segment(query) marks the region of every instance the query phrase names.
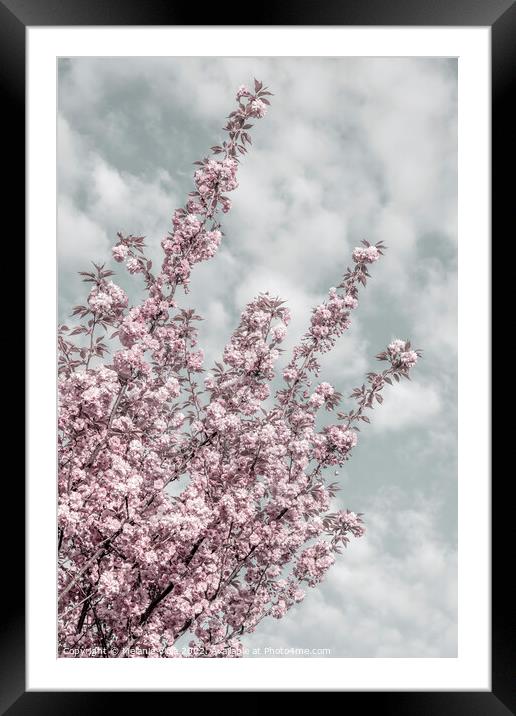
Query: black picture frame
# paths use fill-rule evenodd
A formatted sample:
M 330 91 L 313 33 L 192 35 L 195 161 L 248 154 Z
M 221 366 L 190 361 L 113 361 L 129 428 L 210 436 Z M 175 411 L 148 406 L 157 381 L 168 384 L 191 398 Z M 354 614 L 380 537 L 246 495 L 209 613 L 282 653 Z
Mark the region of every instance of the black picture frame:
M 500 241 L 510 226 L 508 215 L 514 205 L 514 181 L 506 178 L 513 166 L 514 113 L 510 111 L 510 83 L 516 67 L 516 5 L 512 0 L 319 0 L 286 0 L 280 4 L 255 5 L 248 24 L 257 25 L 462 26 L 487 26 L 491 27 L 492 93 L 492 236 Z M 194 6 L 165 0 L 0 0 L 0 84 L 3 98 L 4 144 L 15 150 L 4 175 L 8 182 L 9 204 L 2 216 L 5 236 L 17 238 L 11 243 L 20 245 L 25 213 L 25 29 L 32 26 L 117 25 L 194 25 L 199 12 Z M 354 692 L 346 694 L 346 710 L 355 707 L 357 697 L 361 699 L 360 706 L 398 715 L 465 714 L 469 716 L 502 716 L 516 712 L 514 596 L 507 587 L 508 554 L 513 506 L 509 498 L 510 480 L 505 470 L 492 481 L 492 690 L 488 692 Z M 19 716 L 23 714 L 69 714 L 121 712 L 121 692 L 25 692 L 25 614 L 23 585 L 25 581 L 23 564 L 24 536 L 20 527 L 13 528 L 13 518 L 8 523 L 5 514 L 1 529 L 4 533 L 3 567 L 5 604 L 1 618 L 0 644 L 0 715 Z M 24 517 L 25 486 L 20 475 L 10 474 L 5 499 L 16 525 L 20 525 Z M 238 17 L 239 23 L 223 22 L 225 13 L 215 6 L 202 9 L 204 25 L 245 24 L 240 13 L 227 13 Z M 131 705 L 137 708 L 141 695 L 130 693 Z

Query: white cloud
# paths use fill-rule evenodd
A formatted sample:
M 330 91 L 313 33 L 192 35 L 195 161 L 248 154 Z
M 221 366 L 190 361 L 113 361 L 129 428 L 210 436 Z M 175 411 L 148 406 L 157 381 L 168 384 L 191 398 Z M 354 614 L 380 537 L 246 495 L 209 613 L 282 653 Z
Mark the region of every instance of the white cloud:
M 438 263 L 428 267 L 422 283 L 422 290 L 413 290 L 413 297 L 408 307 L 414 322 L 414 340 L 418 342 L 424 341 L 426 350 L 432 353 L 439 361 L 448 364 L 454 371 L 457 352 L 457 277 L 455 271 L 451 271 Z
M 58 247 L 61 261 L 66 263 L 72 260 L 85 264 L 91 261 L 105 260 L 109 254 L 109 242 L 106 232 L 101 225 L 94 221 L 91 216 L 78 208 L 70 197 L 64 195 L 59 198 L 57 215 Z
M 455 548 L 440 536 L 433 511 L 427 506 L 407 507 L 400 496 L 389 492 L 369 506 L 366 516 L 367 536 L 351 543 L 328 573 L 323 588 L 308 590 L 304 602 L 293 608 L 280 624 L 272 619 L 263 622 L 247 644 L 252 647 L 303 648 L 330 648 L 332 657 L 456 657 L 456 580 L 457 556 Z
M 384 400 L 383 404 L 375 409 L 372 424 L 374 431 L 394 431 L 409 428 L 415 428 L 432 423 L 439 414 L 442 408 L 442 400 L 436 385 L 421 382 L 416 379 L 409 382 L 405 381 L 391 387 L 387 385 L 383 392 Z
M 146 235 L 150 257 L 159 259 L 160 253 L 159 243 L 168 230 L 173 206 L 177 203 L 174 182 L 169 173 L 160 167 L 156 168 L 152 177 L 144 179 L 129 172 L 119 170 L 102 157 L 86 138 L 72 129 L 65 117 L 59 115 L 58 124 L 59 147 L 58 156 L 58 238 L 60 259 L 68 265 L 68 270 L 73 271 L 83 267 L 85 260 L 109 260 L 110 250 L 116 241 L 116 232 Z

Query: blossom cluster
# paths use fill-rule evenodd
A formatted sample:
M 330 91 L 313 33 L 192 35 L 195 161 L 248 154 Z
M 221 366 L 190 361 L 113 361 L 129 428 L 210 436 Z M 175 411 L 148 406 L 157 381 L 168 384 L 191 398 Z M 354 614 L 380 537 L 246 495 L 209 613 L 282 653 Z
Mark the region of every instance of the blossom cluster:
M 115 652 L 130 657 L 144 652 L 170 659 L 182 655 L 175 645 L 186 634 L 193 654 L 216 658 L 242 655 L 241 635 L 254 631 L 265 617 L 280 619 L 305 596 L 305 590 L 320 583 L 350 539 L 365 534 L 360 514 L 348 510 L 330 511 L 339 484 L 327 482 L 327 473 L 349 460 L 358 438 L 357 422 L 368 421 L 367 410 L 382 400 L 383 387 L 408 375 L 420 356 L 406 341 L 394 340 L 379 358 L 390 363 L 382 373 L 368 373 L 367 383 L 351 392 L 352 408 L 338 414 L 333 424 L 319 425 L 319 410 L 333 411 L 344 398 L 334 386 L 318 379 L 320 355 L 330 350 L 349 326 L 360 288 L 369 278 L 368 266 L 381 258 L 384 246 L 363 241 L 338 287 L 330 289 L 326 300 L 314 308 L 306 334 L 294 349 L 283 371 L 277 369 L 291 314 L 283 301 L 266 293 L 259 295 L 246 306 L 220 360 L 209 373 L 204 373 L 204 353 L 198 346 L 197 313 L 178 306 L 177 287 L 187 290 L 193 265 L 213 257 L 223 236 L 215 216 L 231 209 L 227 193 L 236 189 L 239 162 L 250 144 L 250 119 L 265 116 L 271 93 L 256 80 L 253 90 L 240 86 L 226 128 L 228 139 L 212 148 L 214 157 L 200 161 L 194 175 L 194 187 L 185 206 L 173 214 L 171 232 L 162 240 L 163 262 L 157 275 L 145 254 L 144 237 L 119 234 L 112 258 L 144 282 L 145 299 L 129 307 L 126 293 L 111 280 L 113 272 L 101 265 L 82 275 L 92 286 L 85 304 L 74 308 L 75 326 L 59 327 L 59 508 L 58 512 L 59 590 L 59 653 L 64 656 Z M 276 379 L 283 382 L 273 394 L 270 386 Z

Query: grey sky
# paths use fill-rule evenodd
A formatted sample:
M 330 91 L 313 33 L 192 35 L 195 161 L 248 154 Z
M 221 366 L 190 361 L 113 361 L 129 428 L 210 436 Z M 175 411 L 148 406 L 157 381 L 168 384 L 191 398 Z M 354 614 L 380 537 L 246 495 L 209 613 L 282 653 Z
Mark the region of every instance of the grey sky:
M 363 431 L 353 457 L 340 475 L 342 505 L 365 513 L 367 536 L 350 544 L 321 587 L 314 589 L 284 620 L 265 622 L 245 643 L 250 647 L 319 647 L 332 649 L 332 656 L 456 656 L 456 566 L 457 492 L 456 448 L 457 278 L 456 274 L 457 64 L 453 59 L 370 58 L 131 58 L 63 59 L 59 63 L 58 200 L 59 307 L 63 318 L 85 293 L 76 273 L 93 260 L 107 261 L 117 231 L 146 234 L 151 256 L 159 261 L 159 242 L 168 229 L 173 209 L 182 205 L 191 185 L 192 163 L 222 138 L 221 126 L 232 105 L 235 88 L 257 76 L 275 93 L 269 115 L 255 124 L 252 150 L 243 162 L 231 214 L 224 218 L 225 242 L 215 259 L 195 268 L 190 294 L 180 301 L 202 313 L 201 340 L 209 366 L 217 359 L 246 301 L 265 289 L 287 300 L 293 314 L 287 349 L 302 334 L 311 308 L 339 281 L 354 246 L 364 237 L 373 242 L 383 239 L 389 247 L 386 258 L 371 268 L 373 279 L 363 294 L 351 329 L 324 362 L 324 377 L 346 395 L 376 363 L 373 356 L 395 337 L 408 338 L 425 353 L 411 381 L 391 389 Z M 117 264 L 117 280 L 137 299 L 135 284 Z

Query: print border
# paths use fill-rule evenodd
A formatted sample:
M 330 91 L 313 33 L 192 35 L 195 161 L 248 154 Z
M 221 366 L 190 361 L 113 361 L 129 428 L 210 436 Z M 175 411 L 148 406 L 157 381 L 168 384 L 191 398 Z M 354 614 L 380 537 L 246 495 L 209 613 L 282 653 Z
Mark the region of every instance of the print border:
M 504 179 L 514 165 L 509 138 L 513 133 L 510 110 L 510 82 L 515 68 L 516 6 L 512 0 L 393 0 L 387 3 L 380 0 L 319 1 L 317 5 L 309 0 L 288 0 L 279 4 L 262 4 L 253 10 L 252 25 L 469 26 L 489 26 L 491 31 L 492 97 L 492 240 L 509 227 L 509 212 L 514 203 L 512 182 Z M 0 0 L 0 85 L 4 102 L 4 137 L 16 152 L 8 165 L 9 210 L 3 217 L 7 237 L 20 236 L 25 214 L 25 63 L 26 28 L 36 26 L 195 25 L 195 8 L 164 0 L 67 0 Z M 509 531 L 512 518 L 508 482 L 497 476 L 492 482 L 492 692 L 359 693 L 370 708 L 393 714 L 457 714 L 502 716 L 516 711 L 516 695 L 513 670 L 515 645 L 511 635 L 514 617 L 506 584 L 507 566 L 506 545 L 510 543 Z M 3 519 L 4 543 L 4 588 L 7 598 L 0 626 L 0 712 L 15 716 L 50 712 L 54 714 L 119 711 L 121 693 L 25 692 L 25 614 L 22 584 L 26 581 L 23 566 L 24 536 L 20 528 L 14 536 L 12 524 L 20 525 L 24 517 L 25 487 L 21 475 L 10 475 L 5 504 L 18 511 L 18 521 Z M 222 24 L 220 10 L 214 7 L 203 10 L 205 24 Z M 131 693 L 132 706 L 136 708 L 139 695 Z M 355 700 L 355 692 L 347 692 L 346 699 Z M 499 292 L 493 282 L 492 300 Z

